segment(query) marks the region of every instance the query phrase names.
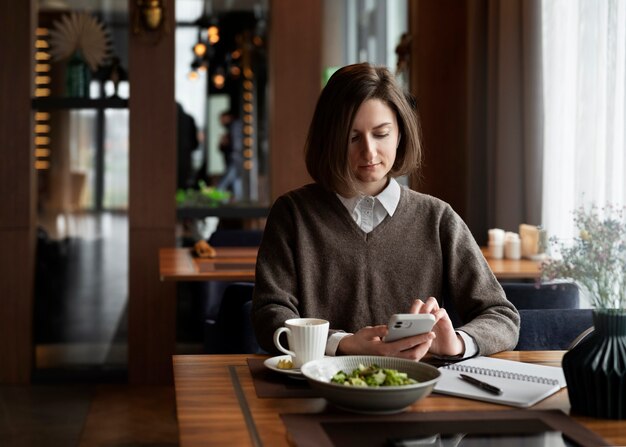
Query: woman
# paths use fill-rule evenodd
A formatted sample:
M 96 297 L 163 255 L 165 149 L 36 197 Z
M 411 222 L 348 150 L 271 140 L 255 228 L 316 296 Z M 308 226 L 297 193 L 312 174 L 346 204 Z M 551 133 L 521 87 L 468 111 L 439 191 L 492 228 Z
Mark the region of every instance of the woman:
M 400 186 L 393 177 L 414 172 L 420 167 L 421 153 L 417 115 L 387 69 L 366 64 L 355 64 L 341 69 L 332 76 L 319 98 L 306 141 L 306 167 L 315 182 L 283 195 L 274 204 L 268 218 L 257 262 L 252 318 L 258 340 L 263 349 L 276 353 L 271 336 L 287 319 L 297 317 L 316 317 L 329 320 L 331 330 L 326 349 L 327 355 L 368 354 L 420 359 L 428 352 L 436 355 L 462 358 L 479 354 L 486 355 L 515 347 L 518 338 L 519 314 L 506 298 L 466 225 L 450 206 L 437 199 Z M 386 323 L 393 313 L 432 313 L 437 320 L 432 332 L 385 343 Z M 454 328 L 444 305 L 459 314 L 462 325 Z

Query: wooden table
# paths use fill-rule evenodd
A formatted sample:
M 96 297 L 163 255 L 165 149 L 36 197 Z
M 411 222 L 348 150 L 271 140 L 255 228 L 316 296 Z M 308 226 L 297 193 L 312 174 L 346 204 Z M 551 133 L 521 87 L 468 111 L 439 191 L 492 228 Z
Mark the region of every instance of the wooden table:
M 541 261 L 534 261 L 527 259 L 514 260 L 508 259 L 494 259 L 488 256 L 488 250 L 485 246 L 480 248 L 494 274 L 498 280 L 509 279 L 524 279 L 533 280 L 539 278 L 541 274 Z
M 181 447 L 188 447 L 212 445 L 237 446 L 280 446 L 289 445 L 287 433 L 278 413 L 319 413 L 325 411 L 327 404 L 323 398 L 257 398 L 246 358 L 261 356 L 247 355 L 182 355 L 173 358 L 177 410 Z M 437 394 L 433 394 L 414 405 L 407 411 L 421 412 L 454 411 L 506 410 L 510 407 Z M 575 416 L 575 420 L 602 437 L 611 445 L 626 445 L 626 421 L 604 420 Z M 563 351 L 511 351 L 494 355 L 501 358 L 555 366 L 560 366 Z M 564 389 L 536 405 L 532 409 L 558 409 L 569 412 L 568 390 Z
M 159 255 L 160 277 L 161 281 L 205 281 L 209 280 L 232 281 L 254 281 L 255 275 L 255 269 L 258 247 L 215 247 L 217 254 L 215 258 L 203 258 L 193 257 L 191 248 L 160 248 Z
M 193 256 L 190 248 L 162 248 L 159 252 L 160 277 L 161 281 L 201 281 L 214 280 L 237 281 L 254 281 L 255 275 L 255 266 L 258 247 L 216 247 L 217 256 L 213 258 L 198 258 Z M 487 252 L 484 247 L 482 250 L 490 267 L 494 273 L 497 279 L 525 279 L 529 280 L 538 278 L 540 274 L 540 262 L 523 259 L 519 260 L 499 259 L 492 259 L 487 256 Z

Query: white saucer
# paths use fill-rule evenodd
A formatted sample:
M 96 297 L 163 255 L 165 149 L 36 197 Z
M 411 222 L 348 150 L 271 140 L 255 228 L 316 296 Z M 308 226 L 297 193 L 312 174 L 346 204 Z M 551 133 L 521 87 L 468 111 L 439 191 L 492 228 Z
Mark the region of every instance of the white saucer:
M 290 376 L 294 378 L 304 378 L 299 368 L 283 369 L 277 367 L 279 360 L 291 360 L 291 355 L 281 355 L 269 358 L 264 361 L 264 365 L 268 368 L 276 372 Z

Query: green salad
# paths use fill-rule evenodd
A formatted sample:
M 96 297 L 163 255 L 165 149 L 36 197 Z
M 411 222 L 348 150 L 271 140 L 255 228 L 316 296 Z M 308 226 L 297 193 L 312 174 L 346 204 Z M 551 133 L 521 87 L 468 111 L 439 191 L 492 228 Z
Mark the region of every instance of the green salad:
M 352 371 L 352 373 L 348 374 L 341 370 L 331 378 L 331 382 L 348 386 L 374 387 L 387 386 L 398 386 L 418 383 L 417 381 L 408 377 L 407 373 L 400 372 L 394 369 L 388 369 L 382 368 L 375 364 L 366 367 L 360 363 L 357 368 Z

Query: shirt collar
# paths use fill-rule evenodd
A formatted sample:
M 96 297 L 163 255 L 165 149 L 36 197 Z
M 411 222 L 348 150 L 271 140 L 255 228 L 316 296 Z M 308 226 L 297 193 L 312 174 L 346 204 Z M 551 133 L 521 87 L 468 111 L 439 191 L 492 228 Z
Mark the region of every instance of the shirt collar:
M 392 217 L 399 203 L 401 192 L 401 188 L 398 182 L 392 177 L 385 189 L 375 197 L 389 215 Z M 367 196 L 360 194 L 347 198 L 338 194 L 336 195 L 350 213 L 353 213 L 361 200 Z
M 379 194 L 376 197 L 381 204 L 385 209 L 390 216 L 394 216 L 393 215 L 399 203 L 401 192 L 401 188 L 397 181 L 393 178 L 391 178 L 389 183 L 385 189 Z

